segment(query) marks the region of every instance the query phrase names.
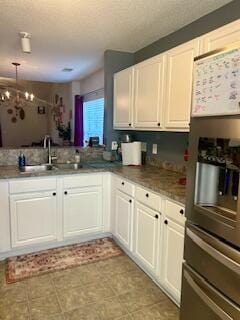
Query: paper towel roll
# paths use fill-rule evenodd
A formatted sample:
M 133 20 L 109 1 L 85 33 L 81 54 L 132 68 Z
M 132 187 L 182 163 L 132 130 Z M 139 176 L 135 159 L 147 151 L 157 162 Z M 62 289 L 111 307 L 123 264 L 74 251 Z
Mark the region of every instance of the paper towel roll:
M 127 143 L 123 143 L 121 144 L 122 154 L 122 159 L 123 165 L 141 165 L 141 142 L 139 142 L 135 141 L 137 142 Z

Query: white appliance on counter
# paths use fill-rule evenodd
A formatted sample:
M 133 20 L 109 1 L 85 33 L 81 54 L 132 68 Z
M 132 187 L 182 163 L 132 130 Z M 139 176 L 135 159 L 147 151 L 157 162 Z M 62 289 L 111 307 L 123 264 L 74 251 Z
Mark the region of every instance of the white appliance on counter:
M 121 143 L 122 157 L 122 161 L 123 165 L 141 165 L 141 142 L 134 141 L 136 142 L 125 143 Z

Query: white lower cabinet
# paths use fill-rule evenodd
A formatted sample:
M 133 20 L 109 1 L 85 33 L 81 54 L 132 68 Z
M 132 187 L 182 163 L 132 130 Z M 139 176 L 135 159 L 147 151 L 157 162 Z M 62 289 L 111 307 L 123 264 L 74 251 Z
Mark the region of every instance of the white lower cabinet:
M 158 250 L 158 235 L 160 228 L 159 229 L 160 223 L 160 214 L 144 205 L 140 204 L 141 203 L 136 202 L 135 210 L 134 229 L 135 237 L 134 235 L 135 240 L 134 247 L 134 254 L 141 262 L 141 263 L 147 267 L 149 271 L 154 272 L 156 271 L 156 267 Z
M 182 264 L 183 262 L 184 238 L 184 227 L 179 224 L 174 222 L 170 219 L 165 219 L 163 225 L 162 250 L 160 268 L 160 282 L 175 300 L 180 302 L 181 290 Z
M 101 231 L 103 227 L 102 224 L 102 186 L 92 186 L 84 188 L 69 189 L 64 191 L 63 202 L 63 223 L 64 237 L 66 238 L 84 234 L 89 233 Z
M 12 247 L 18 247 L 36 244 L 51 241 L 57 239 L 57 199 L 55 191 L 47 191 L 43 192 L 39 192 L 11 195 L 10 200 L 11 233 Z
M 133 199 L 129 196 L 118 190 L 116 190 L 115 199 L 115 235 L 118 240 L 129 250 L 131 251 L 132 249 L 132 232 L 133 212 L 134 206 Z

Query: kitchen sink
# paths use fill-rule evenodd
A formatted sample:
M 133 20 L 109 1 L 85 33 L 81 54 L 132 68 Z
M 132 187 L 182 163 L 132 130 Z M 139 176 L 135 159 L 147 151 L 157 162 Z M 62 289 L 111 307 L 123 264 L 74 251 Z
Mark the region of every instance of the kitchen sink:
M 56 168 L 53 165 L 49 164 L 43 164 L 41 165 L 27 165 L 20 168 L 20 172 L 25 173 L 35 173 L 49 171 L 53 170 Z
M 55 164 L 55 166 L 57 169 L 61 169 L 66 170 L 64 169 L 68 170 L 66 169 L 71 170 L 77 170 L 82 168 L 83 167 L 82 164 L 78 163 L 57 163 L 59 164 Z

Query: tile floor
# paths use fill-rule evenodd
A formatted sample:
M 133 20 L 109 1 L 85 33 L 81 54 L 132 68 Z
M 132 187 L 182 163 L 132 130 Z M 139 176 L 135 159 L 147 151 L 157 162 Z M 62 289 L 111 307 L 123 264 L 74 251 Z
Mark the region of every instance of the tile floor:
M 166 296 L 151 280 L 146 274 L 142 271 L 126 256 L 122 256 L 103 261 L 45 275 L 29 279 L 24 281 L 9 285 L 5 283 L 4 271 L 5 269 L 4 263 L 0 264 L 0 320 L 108 320 L 112 319 L 117 320 L 178 320 L 178 309 Z

